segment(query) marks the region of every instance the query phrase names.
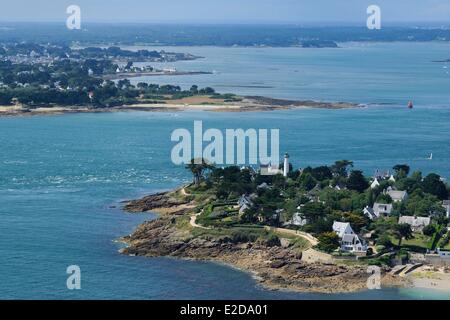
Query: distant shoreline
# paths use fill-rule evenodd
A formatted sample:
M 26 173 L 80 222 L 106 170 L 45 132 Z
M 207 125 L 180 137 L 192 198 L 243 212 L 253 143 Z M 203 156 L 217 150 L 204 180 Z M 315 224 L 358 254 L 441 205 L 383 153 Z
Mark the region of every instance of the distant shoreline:
M 53 115 L 75 113 L 95 113 L 118 112 L 136 111 L 157 112 L 174 111 L 178 112 L 185 111 L 235 112 L 256 112 L 306 108 L 327 109 L 345 109 L 362 107 L 362 105 L 345 102 L 321 102 L 309 100 L 302 101 L 279 99 L 257 96 L 242 97 L 242 101 L 232 102 L 217 101 L 203 97 L 196 97 L 177 100 L 170 100 L 165 103 L 143 103 L 113 107 L 101 108 L 90 108 L 86 106 L 66 107 L 68 106 L 45 106 L 34 108 L 19 106 L 0 106 L 0 117 L 5 116 L 13 117 L 16 116 L 28 116 Z
M 191 75 L 204 75 L 213 74 L 212 72 L 198 71 L 183 71 L 167 72 L 161 71 L 163 72 L 142 72 L 128 73 L 124 73 L 110 74 L 102 76 L 101 78 L 105 80 L 116 80 L 123 79 L 140 77 L 147 76 L 170 76 Z

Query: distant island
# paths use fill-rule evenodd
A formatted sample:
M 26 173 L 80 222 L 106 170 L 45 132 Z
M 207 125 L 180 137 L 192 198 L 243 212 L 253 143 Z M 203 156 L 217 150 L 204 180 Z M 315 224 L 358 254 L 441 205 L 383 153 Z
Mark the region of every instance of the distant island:
M 193 162 L 185 167 L 193 173 L 194 182 L 175 190 L 148 196 L 125 203 L 123 210 L 134 213 L 151 211 L 159 214 L 158 218 L 140 225 L 132 234 L 121 239 L 128 246 L 121 250 L 122 254 L 155 257 L 162 256 L 218 261 L 252 273 L 259 282 L 267 288 L 314 292 L 347 292 L 367 289 L 368 265 L 381 267 L 383 286 L 413 286 L 432 287 L 450 291 L 450 269 L 445 257 L 450 253 L 449 237 L 450 205 L 448 198 L 450 188 L 437 173 L 424 176 L 418 171 L 411 173 L 408 164 L 395 165 L 393 170 L 377 170 L 372 177 L 365 177 L 362 172 L 353 168 L 353 162 L 345 160 L 336 161 L 333 165 L 293 170 L 287 155 L 281 167 L 262 166 L 258 169 L 234 166 L 219 168 L 203 160 L 200 165 Z

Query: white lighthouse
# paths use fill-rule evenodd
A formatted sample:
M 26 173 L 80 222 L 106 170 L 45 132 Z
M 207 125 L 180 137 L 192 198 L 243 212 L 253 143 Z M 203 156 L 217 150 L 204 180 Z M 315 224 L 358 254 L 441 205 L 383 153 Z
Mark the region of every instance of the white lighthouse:
M 284 157 L 284 167 L 283 176 L 286 177 L 288 176 L 289 170 L 289 155 L 287 152 Z

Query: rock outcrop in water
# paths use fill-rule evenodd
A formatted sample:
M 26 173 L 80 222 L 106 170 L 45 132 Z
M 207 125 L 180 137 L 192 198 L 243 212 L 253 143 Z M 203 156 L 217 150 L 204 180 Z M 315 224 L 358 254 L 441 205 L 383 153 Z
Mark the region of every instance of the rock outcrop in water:
M 189 201 L 176 199 L 171 196 L 169 192 L 164 192 L 146 196 L 140 199 L 127 202 L 123 208 L 126 211 L 136 213 L 149 211 L 153 210 L 157 210 L 162 208 L 166 209 L 174 209 L 181 213 L 186 210 L 179 208 L 190 203 Z

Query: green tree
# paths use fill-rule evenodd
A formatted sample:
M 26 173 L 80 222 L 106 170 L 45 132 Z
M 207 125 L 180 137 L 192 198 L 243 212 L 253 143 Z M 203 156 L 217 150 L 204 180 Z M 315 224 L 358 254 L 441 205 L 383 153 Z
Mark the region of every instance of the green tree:
M 340 161 L 336 161 L 335 163 L 331 168 L 331 169 L 334 174 L 338 176 L 345 177 L 347 176 L 348 169 L 349 167 L 353 167 L 353 161 L 345 160 L 338 160 Z
M 376 241 L 376 245 L 378 246 L 382 246 L 388 249 L 392 247 L 393 245 L 388 235 L 386 234 L 382 234 Z
M 332 172 L 329 167 L 325 166 L 321 166 L 319 167 L 313 168 L 311 173 L 314 178 L 319 181 L 321 181 L 332 178 Z
M 422 231 L 423 234 L 427 236 L 431 236 L 436 232 L 436 228 L 435 226 L 430 224 L 430 225 L 425 226 Z
M 196 85 L 192 85 L 190 89 L 190 92 L 194 95 L 198 94 L 198 86 Z
M 214 168 L 214 166 L 210 165 L 203 157 L 200 161 L 196 161 L 196 159 L 192 159 L 190 163 L 186 165 L 186 169 L 190 170 L 193 175 L 194 179 L 194 183 L 197 187 L 199 185 L 201 180 L 204 176 L 204 173 L 208 170 L 210 170 Z
M 320 234 L 318 238 L 319 243 L 318 244 L 318 248 L 321 250 L 329 253 L 332 252 L 338 248 L 339 248 L 340 242 L 339 236 L 334 232 L 327 232 Z
M 347 184 L 348 189 L 353 190 L 360 192 L 364 192 L 368 187 L 369 185 L 364 176 L 363 175 L 362 171 L 357 170 L 353 170 L 350 175 L 348 179 Z
M 445 211 L 440 200 L 435 196 L 424 192 L 418 189 L 412 193 L 405 204 L 405 208 L 408 215 L 423 216 L 435 215 L 437 216 L 444 215 Z
M 401 224 L 396 224 L 394 227 L 393 233 L 395 237 L 399 240 L 398 245 L 399 246 L 401 246 L 402 240 L 404 239 L 408 240 L 413 238 L 413 235 L 411 227 L 409 224 L 403 224 L 405 223 Z
M 299 182 L 302 189 L 309 191 L 313 189 L 316 186 L 317 182 L 310 173 L 303 173 L 299 178 Z
M 376 202 L 381 203 L 389 204 L 393 202 L 393 201 L 391 197 L 389 194 L 386 194 L 380 193 L 378 197 L 377 198 Z
M 422 183 L 423 190 L 426 192 L 436 196 L 440 199 L 443 200 L 447 199 L 448 195 L 446 185 L 441 181 L 441 177 L 436 174 L 432 173 L 425 177 Z
M 311 222 L 315 222 L 326 215 L 327 211 L 326 207 L 321 203 L 319 202 L 309 202 L 302 207 L 301 212 L 303 216 Z
M 393 167 L 393 168 L 396 173 L 396 177 L 397 179 L 406 178 L 408 175 L 410 171 L 410 167 L 408 165 L 404 164 L 398 164 Z
M 358 212 L 347 212 L 343 214 L 343 220 L 350 223 L 352 227 L 355 232 L 360 232 L 362 228 L 363 228 L 369 224 L 369 219 L 365 216 L 362 214 Z

